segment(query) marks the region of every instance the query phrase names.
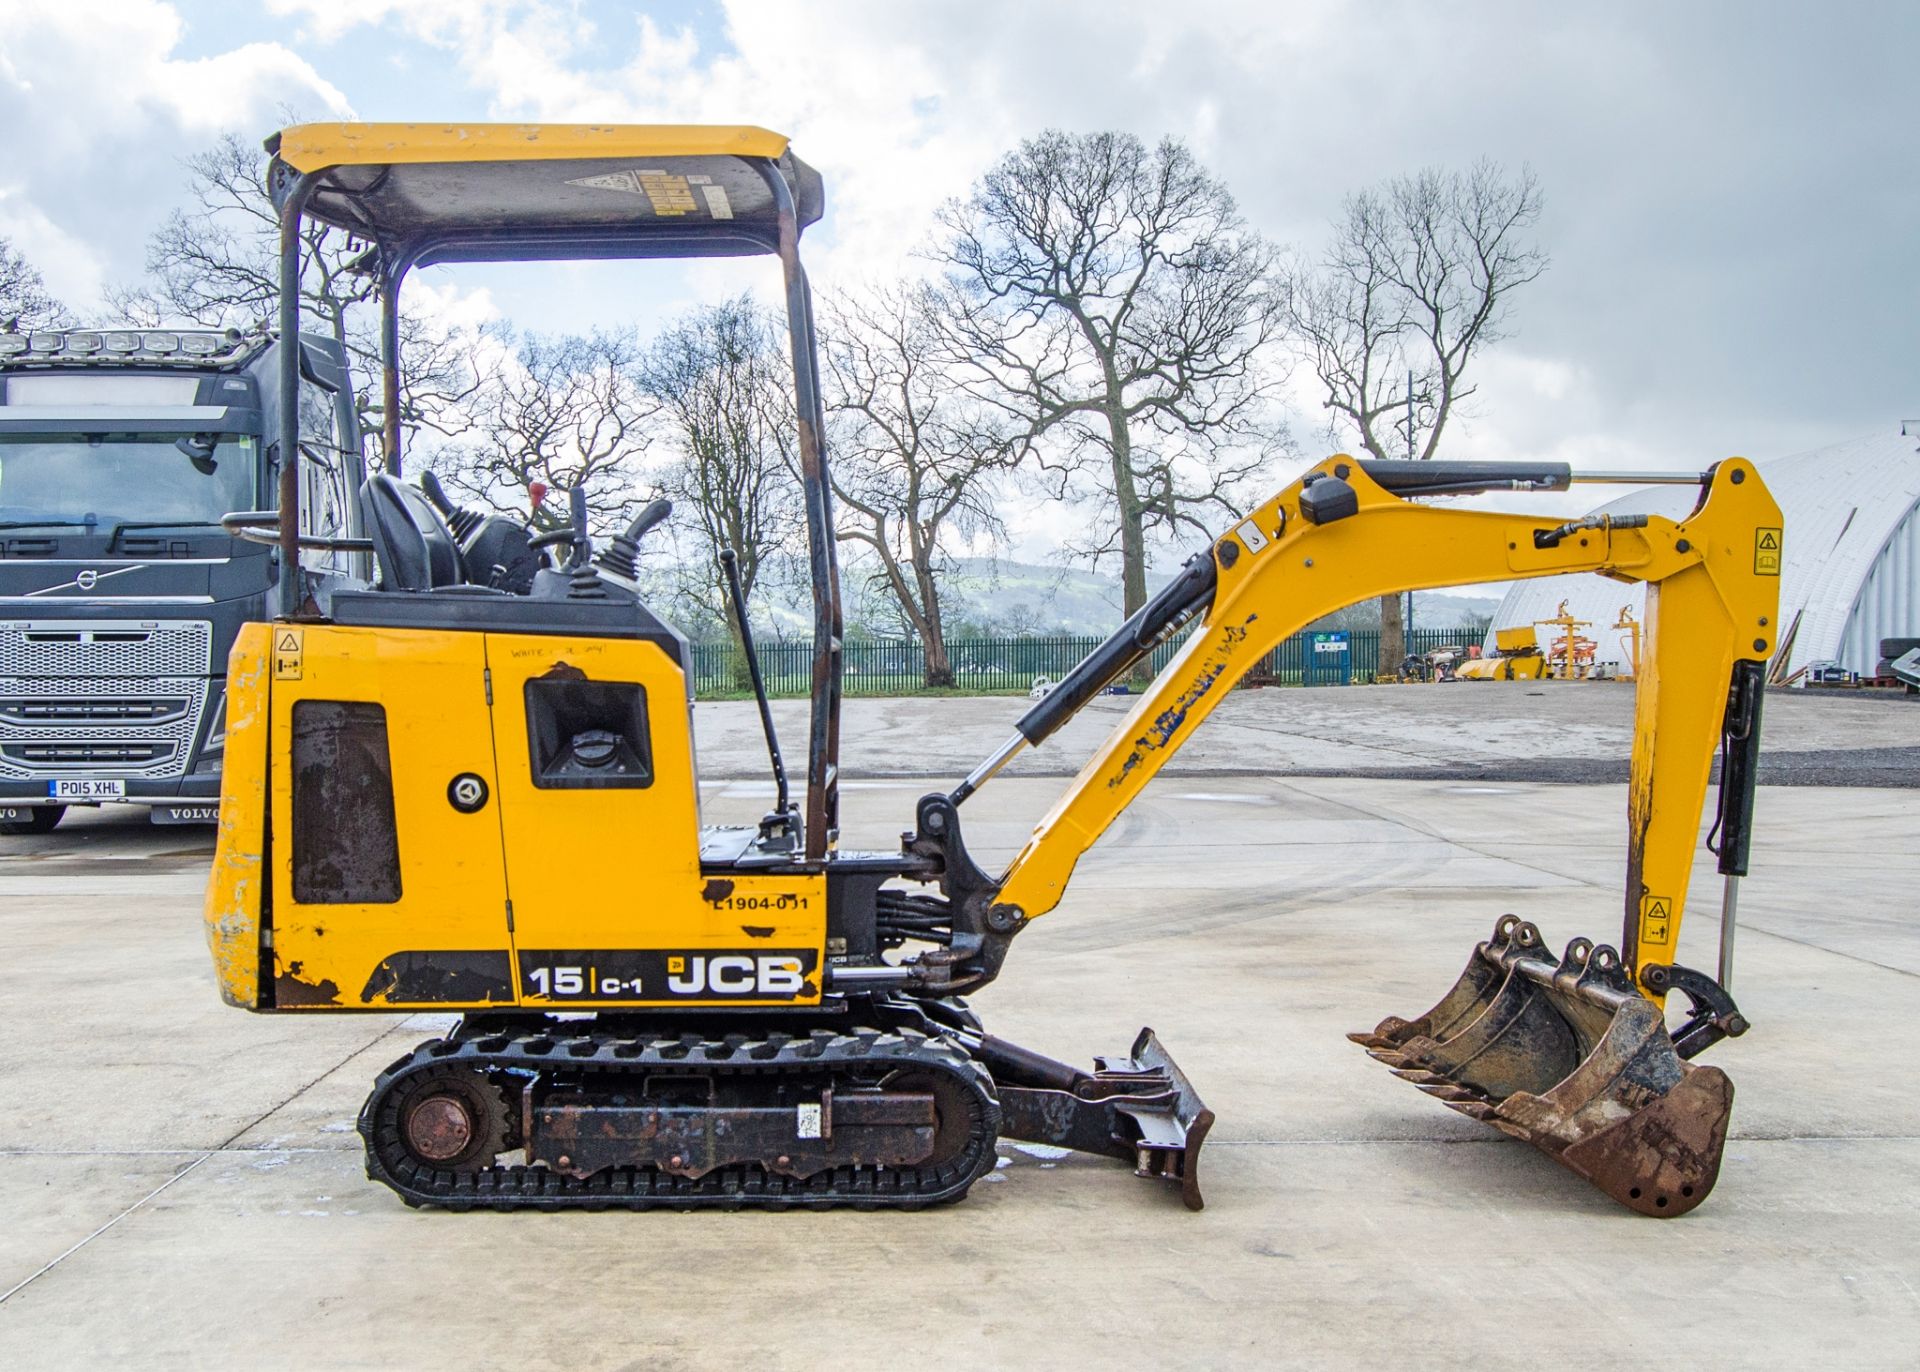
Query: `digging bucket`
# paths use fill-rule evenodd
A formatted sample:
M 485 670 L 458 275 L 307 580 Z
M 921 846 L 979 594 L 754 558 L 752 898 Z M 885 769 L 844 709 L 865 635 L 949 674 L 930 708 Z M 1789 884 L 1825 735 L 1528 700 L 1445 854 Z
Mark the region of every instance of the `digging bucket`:
M 1687 1213 L 1708 1196 L 1718 1176 L 1733 1096 L 1732 1084 L 1722 1070 L 1685 1061 L 1667 1030 L 1662 1009 L 1635 987 L 1615 949 L 1576 938 L 1557 959 L 1549 951 L 1536 925 L 1507 915 L 1489 940 L 1478 945 L 1458 981 L 1432 1009 L 1412 1020 L 1389 1016 L 1372 1031 L 1348 1036 L 1400 1076 L 1457 1110 L 1537 1147 L 1618 1201 L 1648 1216 L 1671 1217 Z

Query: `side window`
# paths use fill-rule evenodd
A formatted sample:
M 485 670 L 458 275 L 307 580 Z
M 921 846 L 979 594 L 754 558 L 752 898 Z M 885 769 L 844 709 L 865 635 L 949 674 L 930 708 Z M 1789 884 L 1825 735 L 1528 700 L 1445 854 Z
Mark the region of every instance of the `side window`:
M 645 688 L 635 683 L 588 681 L 575 676 L 549 675 L 526 682 L 525 697 L 533 784 L 539 789 L 596 789 L 643 788 L 651 785 L 652 775 Z
M 302 465 L 301 520 L 303 534 L 340 538 L 348 533 L 346 481 L 333 393 L 303 381 L 298 399 Z M 333 565 L 340 560 L 335 554 L 315 554 L 306 559 L 312 565 Z
M 308 699 L 294 703 L 291 744 L 292 786 L 291 862 L 293 898 L 302 904 L 380 904 L 398 902 L 402 893 L 387 722 L 384 708 L 376 703 Z
M 303 381 L 299 389 L 299 428 L 302 441 L 331 451 L 339 447 L 339 439 L 332 393 L 316 385 Z

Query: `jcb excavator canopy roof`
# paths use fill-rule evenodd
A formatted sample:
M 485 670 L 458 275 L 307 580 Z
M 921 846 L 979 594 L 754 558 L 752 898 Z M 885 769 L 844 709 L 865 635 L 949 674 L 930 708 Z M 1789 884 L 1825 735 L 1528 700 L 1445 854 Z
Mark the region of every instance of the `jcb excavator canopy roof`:
M 778 241 L 778 201 L 771 177 L 784 178 L 801 229 L 821 217 L 824 192 L 819 174 L 791 154 L 786 136 L 751 126 L 425 124 L 332 123 L 293 126 L 269 139 L 271 192 L 278 207 L 305 173 L 318 179 L 304 214 L 357 235 L 415 266 L 452 261 L 500 261 L 740 255 L 774 252 Z

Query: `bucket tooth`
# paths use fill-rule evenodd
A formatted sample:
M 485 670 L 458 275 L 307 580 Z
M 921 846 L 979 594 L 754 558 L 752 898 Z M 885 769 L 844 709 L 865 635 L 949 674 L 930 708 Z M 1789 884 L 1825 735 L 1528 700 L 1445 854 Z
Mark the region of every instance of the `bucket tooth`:
M 1734 1092 L 1724 1072 L 1684 1062 L 1668 1033 L 1661 1008 L 1637 990 L 1614 949 L 1576 938 L 1556 960 L 1534 926 L 1507 916 L 1489 941 L 1477 947 L 1466 971 L 1434 1009 L 1416 1020 L 1385 1020 L 1368 1052 L 1399 1076 L 1453 1109 L 1534 1146 L 1623 1204 L 1649 1216 L 1676 1217 L 1698 1206 L 1716 1183 Z
M 1365 1046 L 1390 1046 L 1416 1034 L 1426 1033 L 1430 1026 L 1422 1020 L 1409 1021 L 1397 1016 L 1387 1016 L 1371 1031 L 1349 1033 L 1349 1039 Z

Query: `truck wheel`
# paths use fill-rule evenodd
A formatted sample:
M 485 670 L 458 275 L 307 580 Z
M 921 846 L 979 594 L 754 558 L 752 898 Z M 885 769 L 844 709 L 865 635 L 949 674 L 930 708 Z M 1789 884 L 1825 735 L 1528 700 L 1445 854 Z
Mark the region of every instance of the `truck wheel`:
M 4 813 L 5 808 L 12 808 L 13 818 L 0 819 L 0 835 L 36 835 L 49 833 L 56 827 L 66 812 L 66 805 L 55 806 L 21 807 L 0 807 L 0 813 Z

